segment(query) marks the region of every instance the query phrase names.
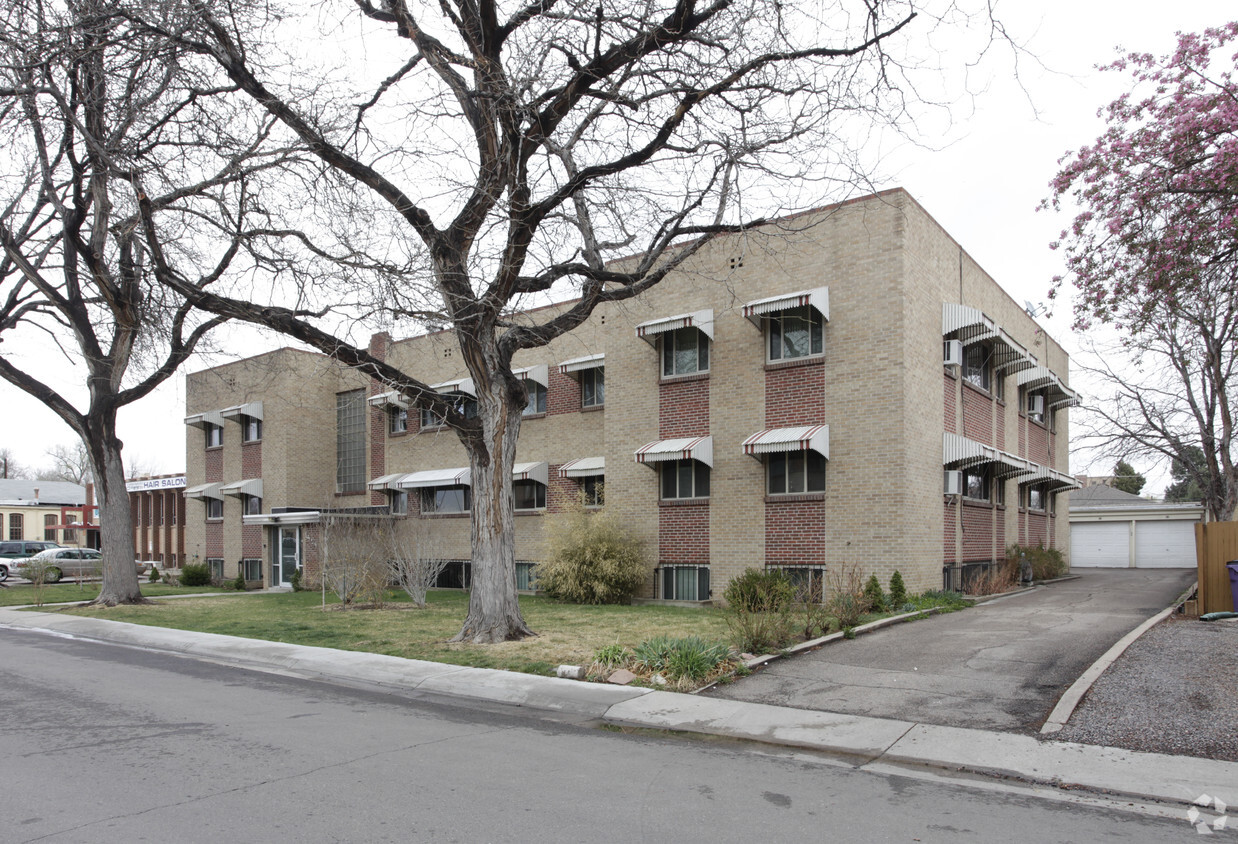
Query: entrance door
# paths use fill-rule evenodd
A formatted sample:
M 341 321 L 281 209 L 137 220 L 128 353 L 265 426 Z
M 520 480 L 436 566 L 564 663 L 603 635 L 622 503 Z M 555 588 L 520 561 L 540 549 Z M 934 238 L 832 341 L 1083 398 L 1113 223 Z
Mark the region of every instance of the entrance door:
M 294 527 L 277 527 L 271 566 L 271 585 L 290 586 L 293 573 L 301 567 L 301 559 L 300 528 Z

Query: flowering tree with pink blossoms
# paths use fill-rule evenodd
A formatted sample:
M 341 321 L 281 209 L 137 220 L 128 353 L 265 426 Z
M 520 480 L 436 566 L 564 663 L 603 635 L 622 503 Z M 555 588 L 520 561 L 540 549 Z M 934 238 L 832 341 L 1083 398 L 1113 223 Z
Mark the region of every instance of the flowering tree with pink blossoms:
M 1238 474 L 1234 466 L 1232 401 L 1235 395 L 1238 339 L 1238 81 L 1234 77 L 1238 21 L 1197 34 L 1179 34 L 1177 49 L 1166 57 L 1134 52 L 1102 69 L 1132 74 L 1133 88 L 1100 112 L 1109 127 L 1095 142 L 1063 157 L 1048 205 L 1059 211 L 1066 200 L 1079 210 L 1054 247 L 1065 252 L 1067 274 L 1054 280 L 1054 294 L 1068 281 L 1078 290 L 1074 308 L 1076 328 L 1085 329 L 1097 322 L 1113 324 L 1121 330 L 1121 341 L 1101 351 L 1095 371 L 1115 389 L 1092 408 L 1092 443 L 1128 455 L 1162 456 L 1191 467 L 1213 519 L 1231 519 L 1238 501 Z M 1202 449 L 1205 461 L 1188 459 Z

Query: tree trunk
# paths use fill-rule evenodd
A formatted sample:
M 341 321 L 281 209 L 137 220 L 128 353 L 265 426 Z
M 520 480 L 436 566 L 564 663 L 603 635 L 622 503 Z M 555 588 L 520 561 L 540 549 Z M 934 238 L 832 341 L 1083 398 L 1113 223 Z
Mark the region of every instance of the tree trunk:
M 472 572 L 469 611 L 461 630 L 451 641 L 488 644 L 521 639 L 535 634 L 526 625 L 520 612 L 515 582 L 514 537 L 514 513 L 510 486 L 523 407 L 510 400 L 504 380 L 496 377 L 486 385 L 476 378 L 479 417 L 483 427 L 482 443 L 466 443 L 470 456 L 473 501 L 471 530 Z
M 130 502 L 126 487 L 122 453 L 122 443 L 115 435 L 115 419 L 104 423 L 105 430 L 101 435 L 93 436 L 87 444 L 91 456 L 100 514 L 99 520 L 103 561 L 101 594 L 91 603 L 108 606 L 146 602 L 139 587 L 135 563 L 136 555 L 133 541 Z

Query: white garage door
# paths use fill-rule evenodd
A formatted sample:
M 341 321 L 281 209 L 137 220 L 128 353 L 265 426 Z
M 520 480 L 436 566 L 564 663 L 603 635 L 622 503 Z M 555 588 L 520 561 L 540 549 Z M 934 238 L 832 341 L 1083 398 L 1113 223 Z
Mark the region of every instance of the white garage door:
M 1125 568 L 1129 566 L 1129 522 L 1098 522 L 1071 524 L 1071 567 L 1118 567 Z
M 1180 521 L 1149 521 L 1136 523 L 1136 566 L 1144 568 L 1193 568 L 1197 566 L 1195 546 L 1194 522 Z

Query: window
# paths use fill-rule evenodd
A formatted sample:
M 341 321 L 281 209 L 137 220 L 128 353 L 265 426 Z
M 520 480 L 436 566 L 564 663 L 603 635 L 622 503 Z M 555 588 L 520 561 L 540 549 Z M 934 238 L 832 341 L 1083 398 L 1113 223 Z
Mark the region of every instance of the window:
M 516 587 L 518 591 L 534 591 L 536 588 L 536 576 L 535 572 L 536 564 L 527 562 L 516 562 L 515 566 L 516 570 Z
M 15 513 L 11 513 L 9 517 L 9 540 L 22 540 L 24 537 L 24 518 L 23 514 Z
M 982 467 L 963 470 L 963 494 L 965 498 L 976 501 L 989 502 L 990 498 L 990 481 L 988 471 Z
M 533 380 L 525 379 L 525 384 L 528 395 L 528 401 L 522 413 L 526 416 L 546 413 L 546 403 L 547 391 L 545 386 Z
M 1035 422 L 1044 423 L 1044 414 L 1045 396 L 1043 392 L 1029 391 L 1025 393 L 1025 405 L 1027 416 Z
M 471 495 L 470 488 L 465 486 L 423 488 L 421 494 L 421 512 L 427 514 L 460 513 L 468 513 L 471 508 Z
M 679 499 L 704 498 L 709 496 L 710 467 L 700 461 L 689 459 L 672 460 L 661 463 L 661 499 Z
M 391 514 L 396 515 L 407 515 L 408 511 L 408 495 L 407 491 L 399 490 L 393 490 L 389 492 L 389 506 Z
M 517 480 L 512 483 L 514 510 L 521 511 L 544 509 L 546 505 L 545 498 L 546 486 L 534 480 Z
M 709 568 L 701 566 L 662 565 L 661 570 L 662 598 L 666 600 L 693 601 L 708 601 L 710 594 Z
M 224 562 L 222 558 L 208 558 L 205 560 L 213 582 L 220 582 L 223 578 L 223 568 Z
M 694 327 L 687 327 L 664 333 L 661 338 L 662 348 L 662 377 L 668 377 L 709 371 L 709 338 L 705 333 Z
M 258 581 L 262 580 L 262 559 L 249 558 L 242 560 L 243 579 L 247 581 Z
M 605 399 L 604 366 L 590 369 L 582 370 L 580 374 L 581 396 L 582 407 L 599 407 L 604 405 Z
M 1045 511 L 1045 496 L 1043 488 L 1038 485 L 1034 485 L 1027 488 L 1027 505 L 1029 510 L 1041 511 Z
M 223 499 L 211 498 L 204 499 L 206 506 L 206 518 L 209 520 L 223 519 Z
M 823 330 L 824 320 L 820 312 L 810 306 L 802 306 L 772 313 L 767 317 L 768 357 L 770 361 L 793 359 L 823 354 Z
M 804 451 L 770 453 L 767 458 L 767 493 L 772 495 L 823 492 L 825 488 L 825 457 L 816 451 L 806 450 Z
M 254 495 L 244 495 L 244 515 L 257 515 L 262 513 L 262 498 Z
M 462 394 L 457 394 L 454 398 L 454 409 L 468 420 L 477 417 L 477 403 L 475 398 Z M 445 419 L 431 410 L 423 408 L 420 412 L 420 428 L 425 429 L 441 428 L 446 424 Z
M 366 410 L 365 389 L 360 389 L 337 394 L 337 469 L 336 492 L 342 494 L 353 494 L 365 491 L 366 454 L 365 433 Z
M 604 476 L 588 476 L 580 479 L 582 490 L 583 505 L 586 507 L 599 507 L 604 505 Z
M 44 522 L 45 526 L 44 533 L 44 541 L 55 542 L 57 533 L 55 526 L 58 522 L 57 516 L 49 514 L 44 516 Z
M 408 426 L 408 412 L 406 408 L 393 406 L 388 408 L 388 434 L 399 434 L 407 432 Z
M 174 494 L 169 501 L 168 509 L 169 522 L 172 526 L 178 524 L 178 503 L 179 495 Z
M 964 353 L 963 378 L 978 388 L 986 391 L 990 390 L 990 350 L 988 344 L 976 343 L 966 347 Z
M 262 437 L 262 420 L 252 416 L 243 416 L 241 420 L 242 434 L 242 442 L 246 443 L 260 441 Z
M 796 601 L 803 603 L 819 603 L 823 601 L 824 590 L 823 586 L 824 576 L 824 568 L 799 565 L 790 565 L 783 567 L 778 567 L 787 578 L 795 590 Z
M 206 448 L 214 448 L 223 446 L 223 430 L 222 426 L 211 423 L 204 423 L 205 439 Z

